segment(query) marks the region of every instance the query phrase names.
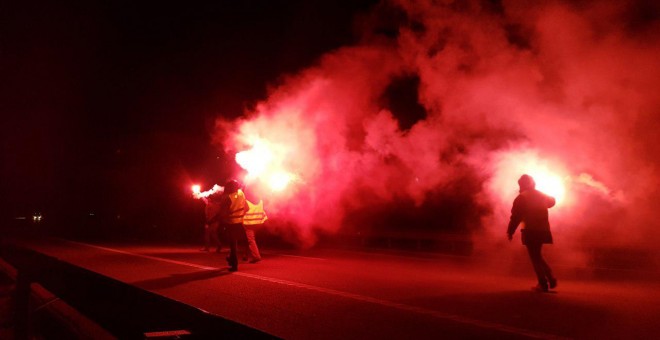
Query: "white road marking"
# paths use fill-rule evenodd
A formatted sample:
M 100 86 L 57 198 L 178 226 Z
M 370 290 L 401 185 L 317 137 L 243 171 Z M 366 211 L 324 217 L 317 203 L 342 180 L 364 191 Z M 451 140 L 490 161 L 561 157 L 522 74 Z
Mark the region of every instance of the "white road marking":
M 535 338 L 544 339 L 568 339 L 556 335 L 515 327 L 493 322 L 484 321 L 415 306 L 380 299 L 362 295 L 326 288 L 274 278 L 242 272 L 235 272 L 231 274 L 262 281 L 294 287 L 341 297 L 358 301 L 365 302 L 409 312 L 431 316 L 435 318 L 452 321 L 473 326 Z M 206 270 L 220 270 L 224 268 L 212 267 L 199 265 L 192 263 L 139 254 L 101 246 L 72 241 L 67 241 L 77 244 L 108 251 L 128 255 L 169 263 L 201 269 Z
M 112 252 L 133 256 L 154 260 L 164 262 L 196 268 L 206 270 L 218 270 L 222 268 L 199 265 L 192 263 L 174 260 L 135 253 L 112 248 L 105 247 L 79 242 L 74 241 L 66 240 L 68 242 L 99 249 Z
M 436 318 L 449 320 L 460 323 L 467 324 L 483 328 L 496 330 L 535 338 L 546 339 L 562 339 L 562 337 L 550 334 L 509 326 L 502 324 L 478 320 L 419 307 L 404 304 L 341 291 L 279 279 L 241 272 L 236 272 L 232 274 L 264 281 L 274 283 L 300 288 L 364 302 L 370 303 L 393 308 L 405 311 L 428 315 Z
M 326 259 L 315 257 L 303 256 L 295 255 L 281 254 L 277 254 L 277 256 L 290 257 L 306 259 L 315 260 L 326 261 Z

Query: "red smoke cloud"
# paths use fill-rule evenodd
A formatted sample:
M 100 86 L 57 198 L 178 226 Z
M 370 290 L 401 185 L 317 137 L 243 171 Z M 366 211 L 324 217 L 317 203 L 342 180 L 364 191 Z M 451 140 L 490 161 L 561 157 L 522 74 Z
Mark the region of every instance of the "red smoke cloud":
M 579 6 L 556 0 L 532 5 L 525 1 L 503 1 L 501 6 L 483 2 L 390 1 L 375 7 L 372 14 L 360 20 L 364 30 L 361 43 L 341 48 L 321 57 L 318 64 L 289 77 L 241 120 L 217 122 L 217 131 L 227 149 L 248 150 L 257 138 L 268 142 L 277 150 L 277 167 L 295 175 L 295 180 L 282 192 L 269 191 L 253 178 L 247 185 L 265 195 L 271 218 L 289 222 L 302 242 L 311 245 L 317 232 L 333 232 L 352 222 L 345 217 L 374 206 L 397 209 L 396 201 L 408 200 L 416 207 L 428 207 L 429 196 L 458 189 L 453 183 L 467 179 L 476 185 L 468 186 L 475 205 L 483 207 L 481 231 L 503 237 L 509 208 L 517 189 L 516 179 L 532 165 L 556 174 L 565 189 L 564 202 L 551 211 L 551 220 L 560 240 L 587 241 L 603 245 L 656 244 L 660 239 L 657 220 L 658 184 L 660 85 L 660 23 L 656 16 L 644 15 L 659 8 L 611 1 L 580 2 Z M 407 112 L 395 112 L 382 100 L 391 82 L 404 77 L 419 79 L 418 101 L 425 113 L 408 128 L 401 123 Z

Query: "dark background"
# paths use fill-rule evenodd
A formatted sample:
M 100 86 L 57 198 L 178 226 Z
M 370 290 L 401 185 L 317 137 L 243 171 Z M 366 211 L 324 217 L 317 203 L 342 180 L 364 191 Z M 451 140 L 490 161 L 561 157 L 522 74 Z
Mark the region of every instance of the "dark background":
M 211 143 L 210 133 L 217 117 L 235 118 L 266 96 L 266 87 L 277 83 L 281 76 L 311 65 L 324 53 L 357 40 L 354 17 L 367 11 L 377 1 L 263 1 L 168 2 L 160 1 L 89 1 L 76 4 L 65 2 L 6 2 L 0 6 L 0 63 L 1 161 L 0 202 L 3 223 L 16 223 L 16 217 L 41 213 L 44 219 L 39 227 L 58 233 L 79 236 L 147 238 L 162 237 L 171 239 L 198 238 L 188 227 L 200 230 L 202 204 L 190 198 L 190 185 L 194 182 L 207 187 L 222 180 L 232 172 L 234 161 Z

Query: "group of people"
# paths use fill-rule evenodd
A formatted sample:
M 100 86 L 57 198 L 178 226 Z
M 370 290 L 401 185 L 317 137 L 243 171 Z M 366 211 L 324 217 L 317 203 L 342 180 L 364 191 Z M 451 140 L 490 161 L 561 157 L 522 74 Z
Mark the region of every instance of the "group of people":
M 210 251 L 213 243 L 216 247 L 216 252 L 220 253 L 223 238 L 228 244 L 231 251 L 227 259 L 229 271 L 238 271 L 238 242 L 244 239 L 246 240 L 245 249 L 243 260 L 255 263 L 261 261 L 261 256 L 256 242 L 255 231 L 262 227 L 267 219 L 262 200 L 255 204 L 247 200 L 245 194 L 236 180 L 230 180 L 225 184 L 223 193 L 214 193 L 208 197 L 203 198 L 206 205 L 205 212 L 205 230 L 203 251 Z
M 221 248 L 220 233 L 224 234 L 230 249 L 230 253 L 227 259 L 230 271 L 238 271 L 238 240 L 246 239 L 246 245 L 243 260 L 247 261 L 250 255 L 252 264 L 261 261 L 261 256 L 255 238 L 255 231 L 261 227 L 267 219 L 261 199 L 257 204 L 248 201 L 238 182 L 231 179 L 225 186 L 222 194 L 217 193 L 203 199 L 206 204 L 205 247 L 201 250 L 210 251 L 211 242 L 216 244 L 216 252 L 220 252 Z M 512 240 L 513 235 L 520 224 L 524 224 L 521 234 L 522 243 L 526 246 L 538 283 L 533 289 L 540 292 L 547 292 L 558 285 L 550 267 L 544 259 L 541 252 L 543 244 L 549 244 L 553 243 L 548 216 L 548 209 L 555 205 L 555 199 L 535 189 L 535 181 L 531 176 L 524 174 L 518 181 L 520 191 L 513 203 L 510 219 L 507 230 L 507 239 Z

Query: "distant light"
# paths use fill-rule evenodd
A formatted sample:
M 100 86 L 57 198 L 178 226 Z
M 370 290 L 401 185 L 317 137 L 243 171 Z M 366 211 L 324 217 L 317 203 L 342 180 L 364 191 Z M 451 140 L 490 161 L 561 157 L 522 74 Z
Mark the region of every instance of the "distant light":
M 37 213 L 33 214 L 32 218 L 33 222 L 40 222 L 42 219 L 42 215 L 40 213 Z
M 199 185 L 193 185 L 191 188 L 193 193 L 195 194 L 199 194 L 201 191 L 201 186 Z

